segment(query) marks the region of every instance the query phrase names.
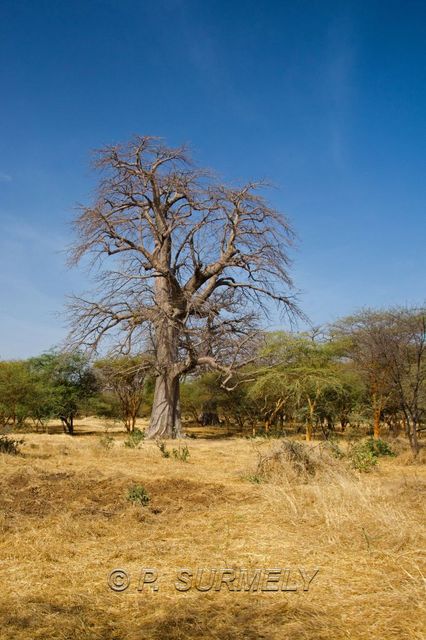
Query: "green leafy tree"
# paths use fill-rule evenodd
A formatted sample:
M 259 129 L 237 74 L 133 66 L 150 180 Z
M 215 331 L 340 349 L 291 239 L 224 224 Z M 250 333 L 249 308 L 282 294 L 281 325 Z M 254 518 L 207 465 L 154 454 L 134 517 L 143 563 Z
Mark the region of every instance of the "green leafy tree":
M 327 343 L 323 343 L 311 338 L 306 334 L 298 334 L 294 335 L 281 332 L 276 332 L 268 336 L 267 344 L 264 355 L 269 361 L 264 369 L 260 371 L 255 382 L 251 388 L 251 396 L 264 402 L 265 429 L 268 431 L 272 422 L 281 414 L 285 415 L 298 413 L 305 423 L 306 431 L 306 440 L 311 441 L 314 427 L 318 418 L 321 401 L 325 394 L 333 390 L 340 389 L 341 384 L 334 360 L 334 353 Z
M 84 355 L 78 352 L 63 353 L 51 352 L 42 355 L 29 361 L 32 370 L 40 383 L 50 389 L 49 400 L 51 414 L 58 417 L 62 422 L 65 432 L 70 435 L 74 435 L 74 420 L 84 405 L 95 393 L 97 389 L 96 379 L 88 360 Z
M 203 426 L 214 425 L 225 425 L 228 431 L 246 432 L 248 428 L 254 428 L 258 420 L 259 409 L 255 400 L 248 395 L 248 384 L 245 380 L 249 375 L 249 367 L 241 371 L 239 384 L 234 383 L 228 388 L 223 386 L 221 377 L 217 373 L 208 372 L 184 382 L 181 391 L 181 404 L 184 414 L 190 415 L 193 421 Z
M 22 426 L 27 418 L 31 415 L 37 393 L 36 381 L 32 378 L 28 367 L 26 361 L 4 361 L 0 363 L 0 424 L 3 426 Z

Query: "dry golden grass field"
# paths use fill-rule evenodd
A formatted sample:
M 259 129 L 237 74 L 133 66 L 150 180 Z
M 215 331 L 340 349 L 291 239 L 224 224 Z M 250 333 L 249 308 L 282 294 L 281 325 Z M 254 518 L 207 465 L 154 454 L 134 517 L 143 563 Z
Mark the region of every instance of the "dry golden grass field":
M 263 477 L 256 468 L 258 457 L 280 445 L 273 441 L 238 439 L 184 439 L 191 453 L 188 462 L 163 457 L 155 442 L 144 442 L 137 450 L 123 446 L 124 434 L 115 431 L 110 449 L 102 443 L 100 426 L 80 423 L 75 438 L 60 434 L 26 434 L 21 456 L 0 455 L 1 475 L 0 633 L 2 640 L 161 640 L 208 639 L 221 640 L 290 639 L 421 640 L 425 627 L 424 584 L 424 494 L 426 466 L 420 462 L 412 464 L 407 450 L 395 458 L 381 458 L 377 467 L 367 475 L 349 470 L 345 463 L 315 449 L 313 455 L 317 465 L 314 475 L 301 473 L 273 459 Z M 212 590 L 178 592 L 174 586 L 178 569 L 216 568 L 222 577 L 221 569 L 247 569 L 249 576 L 257 569 L 290 568 L 290 586 L 297 585 L 297 591 L 259 591 L 247 591 L 215 579 Z M 117 593 L 108 586 L 108 575 L 116 568 L 125 569 L 131 582 L 126 590 Z M 132 504 L 126 497 L 129 488 L 136 484 L 144 487 L 151 500 L 146 506 Z M 157 592 L 146 585 L 138 591 L 142 568 L 158 570 Z M 305 592 L 298 568 L 311 572 L 320 569 Z M 170 451 L 177 444 L 168 442 Z

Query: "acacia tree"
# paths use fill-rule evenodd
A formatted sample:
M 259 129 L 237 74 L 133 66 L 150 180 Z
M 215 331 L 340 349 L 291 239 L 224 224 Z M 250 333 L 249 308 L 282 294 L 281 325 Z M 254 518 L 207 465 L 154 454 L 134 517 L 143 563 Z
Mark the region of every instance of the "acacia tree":
M 102 175 L 93 204 L 82 208 L 75 224 L 77 239 L 71 253 L 71 263 L 77 263 L 86 256 L 91 257 L 91 266 L 98 270 L 97 290 L 91 295 L 73 298 L 71 341 L 96 350 L 103 339 L 109 337 L 111 349 L 123 353 L 140 352 L 149 339 L 154 354 L 156 382 L 148 437 L 176 437 L 180 430 L 179 383 L 182 376 L 200 366 L 220 370 L 228 380 L 234 369 L 244 361 L 246 351 L 254 332 L 259 311 L 267 312 L 266 299 L 275 301 L 286 312 L 298 312 L 293 300 L 287 293 L 293 287 L 288 272 L 289 259 L 287 253 L 293 235 L 286 218 L 269 206 L 260 192 L 262 184 L 250 183 L 238 188 L 221 184 L 210 174 L 193 166 L 184 148 L 170 149 L 154 138 L 139 136 L 127 144 L 107 147 L 98 152 L 96 164 Z
M 27 418 L 33 414 L 33 407 L 39 391 L 36 382 L 31 376 L 27 362 L 23 361 L 0 361 L 0 426 L 22 426 Z
M 305 334 L 290 335 L 283 332 L 277 332 L 270 335 L 265 354 L 269 356 L 269 362 L 264 371 L 260 371 L 255 382 L 250 391 L 253 398 L 264 398 L 265 430 L 269 430 L 269 425 L 282 413 L 299 411 L 305 416 L 306 440 L 311 441 L 320 403 L 324 394 L 340 390 L 341 384 L 333 358 L 334 354 L 327 343 L 318 342 Z
M 84 354 L 77 352 L 62 353 L 54 352 L 49 352 L 28 361 L 33 376 L 47 393 L 45 411 L 60 418 L 65 434 L 74 435 L 74 421 L 82 407 L 97 391 L 96 379 L 89 362 Z
M 423 400 L 425 392 L 426 378 L 426 312 L 424 308 L 393 308 L 381 311 L 366 310 L 354 316 L 344 319 L 335 325 L 333 330 L 335 335 L 346 336 L 346 353 L 354 362 L 366 379 L 369 388 L 374 419 L 374 438 L 380 438 L 380 423 L 383 412 L 387 409 L 395 413 L 397 409 L 402 414 L 407 436 L 414 454 L 419 452 L 418 434 L 424 412 Z
M 344 318 L 336 323 L 331 329 L 331 333 L 334 339 L 340 341 L 341 353 L 352 360 L 356 368 L 364 379 L 368 389 L 373 417 L 373 433 L 375 439 L 380 439 L 382 415 L 392 395 L 393 386 L 387 359 L 383 347 L 383 330 L 386 319 L 386 312 L 367 309 L 355 315 Z
M 426 308 L 394 308 L 383 314 L 382 329 L 379 342 L 382 356 L 394 388 L 394 396 L 402 413 L 406 432 L 413 454 L 417 455 L 419 451 L 418 433 L 420 429 L 425 410 L 424 399 L 426 388 Z

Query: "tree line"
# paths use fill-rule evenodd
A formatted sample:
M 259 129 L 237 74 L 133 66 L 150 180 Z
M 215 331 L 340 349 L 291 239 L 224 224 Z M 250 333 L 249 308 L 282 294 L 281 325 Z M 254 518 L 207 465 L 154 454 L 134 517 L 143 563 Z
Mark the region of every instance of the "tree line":
M 304 430 L 306 439 L 310 441 L 315 434 L 327 438 L 338 433 L 345 433 L 348 427 L 356 427 L 380 438 L 384 430 L 396 437 L 401 433 L 406 434 L 414 455 L 419 452 L 419 438 L 425 429 L 426 405 L 426 308 L 394 308 L 386 310 L 365 310 L 355 315 L 344 318 L 325 329 L 302 333 L 276 332 L 267 334 L 254 362 L 239 372 L 232 389 L 228 392 L 221 388 L 218 376 L 208 372 L 183 386 L 182 393 L 185 406 L 191 407 L 194 419 L 200 414 L 200 422 L 215 422 L 221 416 L 225 423 L 238 425 L 241 431 L 283 432 Z
M 406 434 L 414 454 L 419 451 L 419 438 L 425 429 L 426 405 L 426 314 L 425 308 L 396 308 L 383 311 L 367 310 L 340 320 L 328 327 L 307 332 L 276 331 L 262 334 L 252 346 L 250 362 L 230 375 L 204 367 L 183 377 L 180 397 L 181 411 L 186 423 L 202 426 L 217 425 L 232 433 L 249 434 L 280 434 L 303 431 L 307 441 L 315 437 L 328 438 L 356 426 L 380 438 L 384 431 L 393 435 Z M 53 417 L 61 421 L 65 432 L 73 435 L 75 418 L 84 414 L 120 420 L 127 431 L 133 431 L 138 417 L 150 415 L 155 393 L 155 357 L 148 352 L 140 356 L 120 355 L 92 360 L 79 351 L 69 352 L 51 352 L 28 360 L 0 362 L 0 425 L 18 428 L 30 424 L 41 429 Z
M 133 431 L 149 384 L 146 378 L 151 366 L 148 358 L 142 357 L 138 358 L 128 357 L 92 361 L 82 352 L 53 351 L 25 360 L 0 361 L 0 426 L 5 427 L 22 427 L 32 423 L 35 428 L 44 428 L 49 421 L 56 418 L 61 421 L 64 431 L 70 435 L 74 435 L 74 422 L 77 417 L 91 415 L 120 420 L 128 432 Z

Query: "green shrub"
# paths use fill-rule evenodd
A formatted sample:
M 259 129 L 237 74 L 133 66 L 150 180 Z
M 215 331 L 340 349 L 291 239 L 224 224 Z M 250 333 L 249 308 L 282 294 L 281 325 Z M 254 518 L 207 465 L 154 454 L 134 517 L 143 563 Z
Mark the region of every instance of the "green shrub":
M 367 440 L 368 446 L 377 456 L 387 456 L 394 457 L 396 454 L 388 444 L 383 440 L 379 439 L 375 440 L 374 438 L 370 438 Z
M 366 441 L 362 441 L 352 446 L 352 447 L 349 453 L 349 457 L 351 465 L 353 468 L 361 472 L 369 473 L 377 463 L 377 456 L 372 450 L 366 443 Z
M 20 445 L 24 444 L 24 439 L 16 439 L 9 437 L 6 435 L 2 435 L 0 438 L 0 453 L 3 453 L 12 455 L 16 455 L 20 454 Z
M 361 441 L 352 446 L 349 452 L 349 456 L 352 466 L 359 471 L 368 472 L 376 465 L 379 457 L 382 456 L 394 456 L 396 455 L 389 445 L 384 441 L 380 439 L 377 440 L 371 437 Z
M 159 440 L 157 441 L 156 442 L 157 446 L 159 449 L 161 453 L 162 457 L 166 458 L 170 458 L 170 452 L 167 450 L 166 445 L 164 441 Z
M 133 432 L 130 432 L 128 436 L 124 442 L 124 446 L 131 448 L 135 448 L 139 447 L 139 445 L 143 443 L 145 436 L 145 431 L 135 428 Z
M 127 495 L 127 500 L 134 504 L 138 504 L 142 506 L 146 506 L 150 502 L 150 498 L 145 489 L 142 485 L 134 485 L 129 488 Z
M 260 484 L 263 482 L 263 478 L 261 477 L 257 474 L 250 474 L 246 476 L 246 479 L 250 482 L 254 484 Z
M 175 459 L 183 462 L 187 462 L 190 454 L 187 445 L 181 448 L 179 444 L 179 448 L 177 449 L 174 448 L 172 451 L 172 454 Z

